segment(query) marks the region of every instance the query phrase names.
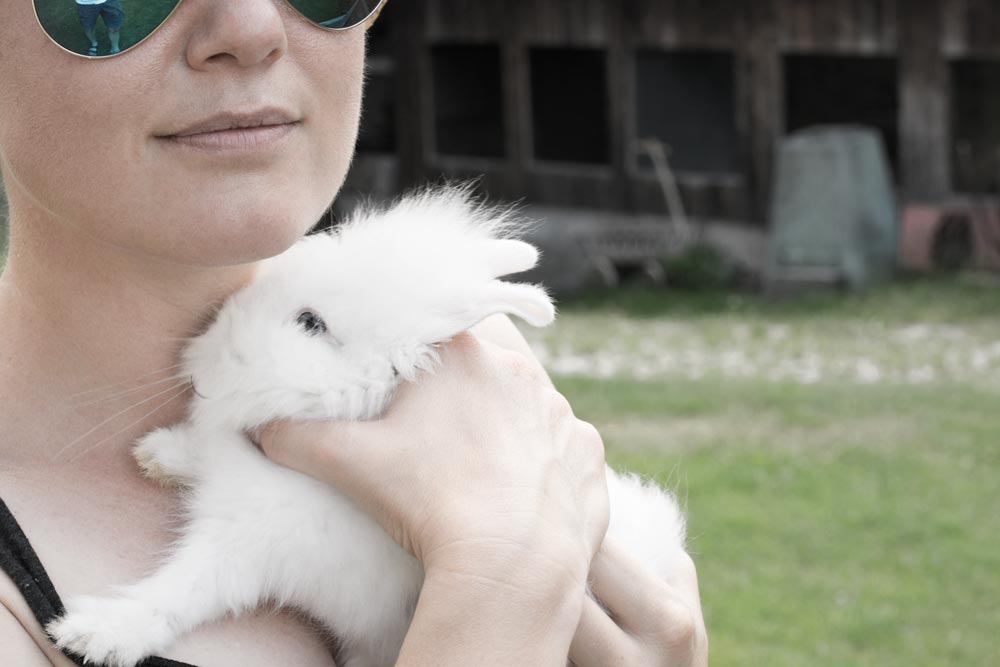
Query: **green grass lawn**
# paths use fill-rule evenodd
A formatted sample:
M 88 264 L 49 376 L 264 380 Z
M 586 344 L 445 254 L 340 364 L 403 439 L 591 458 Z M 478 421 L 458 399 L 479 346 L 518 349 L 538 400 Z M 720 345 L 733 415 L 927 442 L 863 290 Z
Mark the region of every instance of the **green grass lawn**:
M 545 332 L 525 332 L 555 362 L 567 355 L 577 361 L 553 376 L 580 416 L 595 423 L 603 433 L 612 465 L 639 470 L 678 490 L 688 507 L 692 551 L 698 564 L 714 665 L 1000 665 L 1000 394 L 990 358 L 977 367 L 963 358 L 1000 342 L 1000 288 L 959 280 L 904 282 L 857 297 L 816 297 L 785 304 L 728 295 L 683 296 L 636 290 L 564 305 L 561 321 Z M 658 343 L 674 345 L 673 355 L 738 353 L 755 363 L 732 367 L 701 361 L 696 373 L 684 364 L 656 366 L 601 364 L 603 349 L 653 362 Z M 804 346 L 820 357 L 848 361 L 863 353 L 880 373 L 858 375 L 831 367 L 809 376 L 771 374 L 769 365 L 797 359 Z M 911 377 L 905 369 L 926 366 L 937 372 Z M 939 346 L 957 346 L 951 356 Z

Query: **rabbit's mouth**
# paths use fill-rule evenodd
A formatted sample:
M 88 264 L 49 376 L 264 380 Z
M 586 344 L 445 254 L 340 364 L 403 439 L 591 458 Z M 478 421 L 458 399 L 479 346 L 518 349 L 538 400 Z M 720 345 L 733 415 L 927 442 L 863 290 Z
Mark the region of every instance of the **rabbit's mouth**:
M 192 375 L 190 378 L 190 383 L 193 393 L 200 398 L 204 400 L 208 398 L 198 391 Z

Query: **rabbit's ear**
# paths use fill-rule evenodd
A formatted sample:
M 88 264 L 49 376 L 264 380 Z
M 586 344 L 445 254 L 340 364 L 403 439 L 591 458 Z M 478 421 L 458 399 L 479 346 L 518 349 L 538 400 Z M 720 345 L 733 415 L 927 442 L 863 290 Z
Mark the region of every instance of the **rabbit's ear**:
M 538 250 L 532 245 L 523 241 L 510 239 L 481 241 L 481 247 L 475 254 L 481 257 L 491 277 L 496 278 L 529 270 L 537 264 L 539 256 Z
M 435 318 L 430 330 L 425 332 L 425 341 L 429 343 L 447 340 L 471 328 L 489 316 L 500 313 L 516 316 L 534 326 L 543 327 L 551 323 L 555 317 L 555 308 L 550 298 L 542 288 L 533 285 L 503 282 L 495 280 L 478 290 L 471 302 L 460 307 L 456 307 Z
M 485 289 L 484 300 L 475 316 L 475 321 L 466 328 L 473 326 L 492 314 L 501 313 L 517 316 L 533 326 L 543 327 L 553 323 L 555 316 L 555 308 L 551 299 L 543 289 L 537 286 L 525 284 L 494 281 Z

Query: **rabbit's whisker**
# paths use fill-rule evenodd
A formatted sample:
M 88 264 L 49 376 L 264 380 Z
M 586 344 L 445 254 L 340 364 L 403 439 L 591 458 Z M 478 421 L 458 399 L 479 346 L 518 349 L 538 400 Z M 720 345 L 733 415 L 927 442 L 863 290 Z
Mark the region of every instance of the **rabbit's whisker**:
M 91 398 L 74 404 L 82 407 L 99 403 L 106 402 L 121 398 L 164 383 L 178 380 L 189 376 L 188 374 L 182 373 L 178 373 L 161 379 L 140 384 L 130 389 L 123 390 L 107 396 L 95 398 Z
M 97 392 L 113 389 L 123 385 L 127 385 L 168 371 L 172 371 L 184 365 L 183 362 L 176 364 L 140 375 L 139 376 L 103 386 L 81 391 L 71 395 L 70 398 L 75 398 Z
M 177 398 L 184 395 L 187 391 L 189 387 L 181 385 L 178 391 L 167 398 L 157 406 L 139 418 L 108 436 L 85 448 L 70 459 L 72 461 L 78 460 L 101 445 L 130 428 L 139 424 L 147 418 L 162 409 Z
M 188 380 L 183 381 L 175 384 L 123 409 L 100 422 L 89 430 L 68 443 L 56 453 L 56 457 L 60 456 L 70 449 L 85 438 L 110 422 L 139 406 L 145 404 L 166 393 L 182 388 L 182 393 L 187 391 L 189 384 Z

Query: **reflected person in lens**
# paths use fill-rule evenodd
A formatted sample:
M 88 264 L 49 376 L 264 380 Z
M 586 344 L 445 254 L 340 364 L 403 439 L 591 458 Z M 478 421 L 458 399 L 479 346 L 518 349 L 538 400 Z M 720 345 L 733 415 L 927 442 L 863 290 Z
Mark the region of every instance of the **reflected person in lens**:
M 110 41 L 110 55 L 120 52 L 120 30 L 126 16 L 120 0 L 75 0 L 80 21 L 86 35 L 90 43 L 88 55 L 98 55 L 99 49 L 96 31 L 97 22 L 99 18 L 103 19 Z

